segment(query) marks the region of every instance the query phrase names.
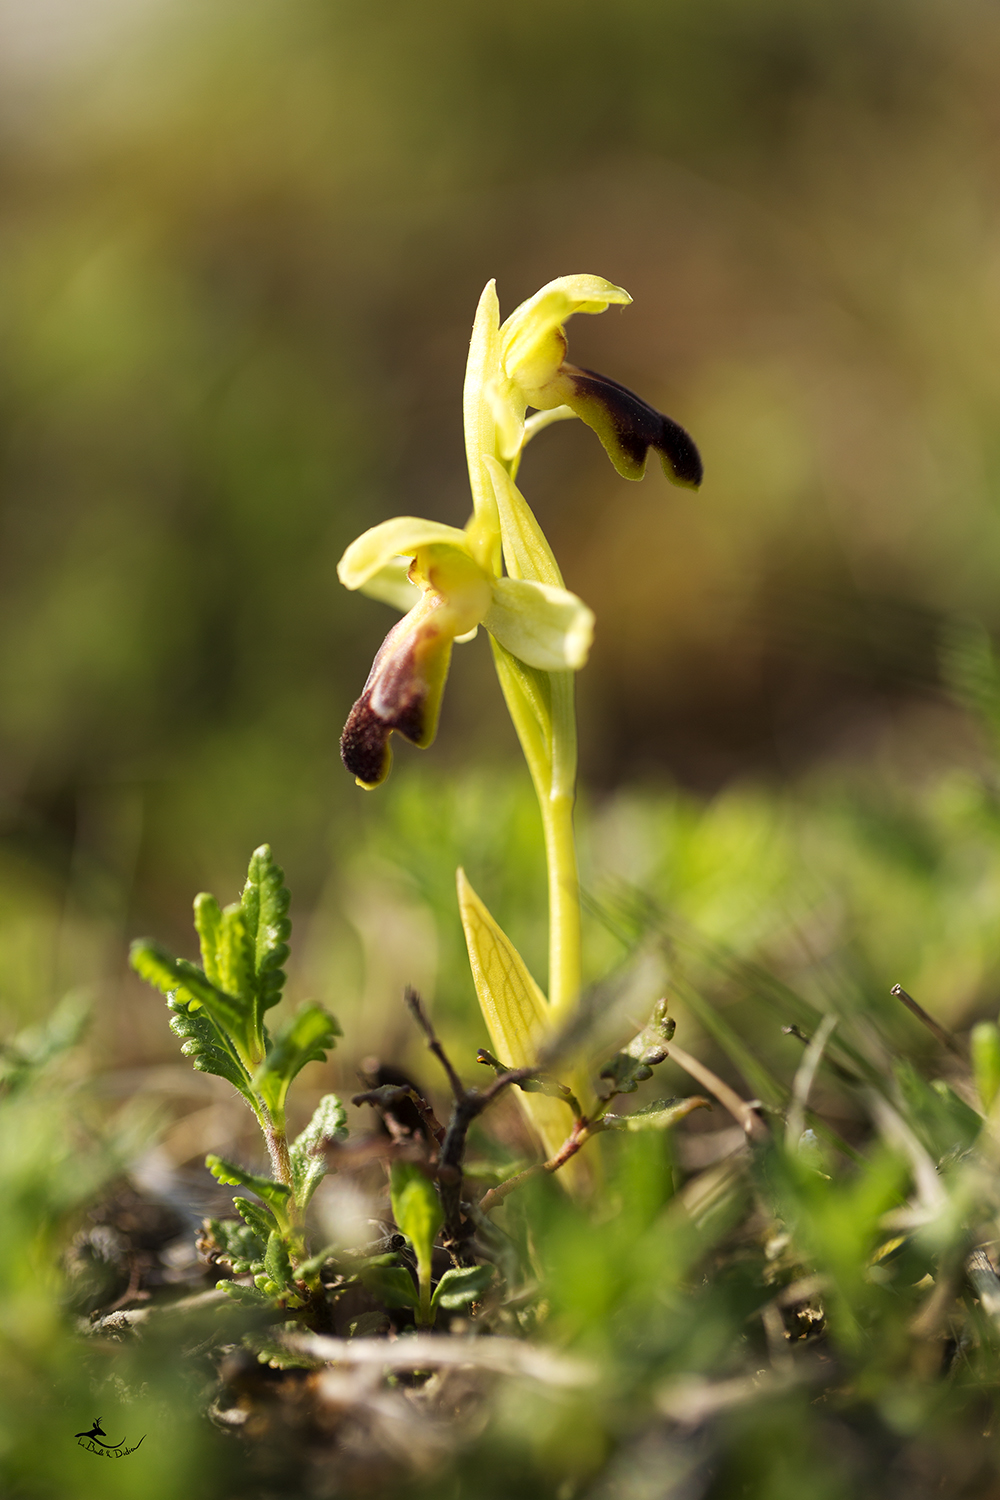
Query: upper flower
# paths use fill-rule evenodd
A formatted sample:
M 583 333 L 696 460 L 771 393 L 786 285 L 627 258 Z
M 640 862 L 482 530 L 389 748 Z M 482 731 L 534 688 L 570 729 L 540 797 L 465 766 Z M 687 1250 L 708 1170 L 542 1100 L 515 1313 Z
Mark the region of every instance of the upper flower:
M 697 487 L 702 479 L 702 464 L 696 446 L 684 429 L 611 378 L 577 367 L 566 361 L 567 341 L 563 326 L 574 313 L 598 314 L 613 304 L 629 304 L 630 294 L 601 277 L 583 274 L 557 278 L 519 306 L 501 326 L 494 282 L 484 289 L 475 320 L 465 387 L 466 442 L 477 514 L 489 513 L 489 487 L 480 469 L 481 456 L 492 454 L 515 471 L 524 442 L 549 421 L 576 415 L 595 431 L 620 475 L 635 480 L 642 478 L 650 446 L 659 452 L 666 476 L 676 483 Z M 526 419 L 528 407 L 541 414 Z

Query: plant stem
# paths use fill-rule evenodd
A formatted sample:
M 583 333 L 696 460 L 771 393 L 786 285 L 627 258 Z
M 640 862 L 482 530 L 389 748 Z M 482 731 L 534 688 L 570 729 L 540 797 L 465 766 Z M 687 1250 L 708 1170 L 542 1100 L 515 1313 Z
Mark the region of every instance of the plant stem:
M 548 878 L 549 920 L 549 999 L 556 1026 L 566 1020 L 578 1001 L 581 979 L 581 928 L 578 872 L 573 821 L 577 759 L 574 676 L 571 672 L 543 673 L 527 667 L 490 638 L 498 677 L 534 786 L 542 818 Z
M 280 1114 L 270 1115 L 267 1110 L 263 1110 L 261 1122 L 275 1180 L 290 1188 L 291 1192 L 288 1202 L 288 1219 L 291 1226 L 300 1227 L 301 1217 L 295 1197 L 284 1110 Z
M 428 1327 L 432 1325 L 433 1319 L 431 1312 L 431 1292 L 432 1270 L 430 1262 L 418 1259 L 418 1277 L 419 1299 L 415 1320 L 417 1325 Z
M 565 1023 L 578 1001 L 581 982 L 581 927 L 578 868 L 573 821 L 577 755 L 573 673 L 551 673 L 551 769 L 548 795 L 543 797 L 536 781 L 543 824 L 548 875 L 550 929 L 549 938 L 549 999 L 555 1024 Z

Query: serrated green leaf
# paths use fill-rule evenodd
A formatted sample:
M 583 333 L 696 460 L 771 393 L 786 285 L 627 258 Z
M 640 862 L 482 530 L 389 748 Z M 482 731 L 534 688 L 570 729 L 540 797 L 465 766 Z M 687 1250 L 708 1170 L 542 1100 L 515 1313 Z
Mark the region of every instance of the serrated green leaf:
M 602 1118 L 605 1129 L 631 1132 L 651 1130 L 664 1130 L 670 1128 L 697 1108 L 712 1108 L 710 1101 L 700 1096 L 693 1096 L 686 1098 L 656 1101 L 633 1113 L 621 1116 L 607 1114 Z
M 254 1287 L 226 1280 L 221 1280 L 216 1283 L 216 1289 L 225 1291 L 232 1301 L 242 1306 L 261 1308 L 271 1305 L 274 1300 L 273 1296 L 267 1294 Z
M 336 1019 L 317 1002 L 305 1002 L 294 1016 L 280 1028 L 270 1045 L 266 1056 L 255 1072 L 252 1084 L 273 1113 L 281 1113 L 289 1084 L 309 1061 L 324 1061 L 327 1049 L 335 1045 L 335 1038 L 342 1034 Z
M 298 1369 L 314 1369 L 320 1364 L 318 1360 L 308 1355 L 295 1352 L 287 1348 L 272 1337 L 265 1335 L 251 1339 L 246 1337 L 243 1343 L 253 1349 L 259 1362 L 275 1370 Z M 287 1332 L 300 1331 L 301 1325 L 286 1322 L 282 1329 Z
M 205 1224 L 214 1243 L 217 1258 L 229 1263 L 235 1271 L 263 1258 L 267 1238 L 262 1240 L 250 1225 L 239 1220 L 226 1220 L 208 1219 Z
M 408 1269 L 401 1267 L 370 1266 L 358 1272 L 359 1278 L 367 1290 L 389 1307 L 419 1307 L 419 1292 Z
M 253 945 L 243 908 L 237 903 L 233 903 L 222 910 L 218 930 L 218 964 L 221 988 L 228 994 L 238 997 L 247 1008 L 248 1013 L 252 1012 L 257 990 Z
M 263 1200 L 276 1214 L 280 1226 L 285 1217 L 290 1190 L 287 1186 L 245 1170 L 237 1164 L 210 1153 L 206 1158 L 206 1165 L 219 1182 L 225 1185 L 242 1186 L 247 1188 Z
M 222 913 L 217 900 L 210 893 L 201 893 L 194 899 L 194 925 L 199 938 L 202 966 L 209 981 L 217 987 L 224 988 L 221 977 L 219 963 L 219 953 Z
M 285 978 L 282 966 L 288 958 L 289 950 L 287 941 L 291 932 L 291 924 L 288 918 L 290 895 L 284 884 L 283 870 L 273 861 L 269 844 L 260 846 L 251 857 L 241 903 L 253 951 L 254 970 L 258 984 L 258 1002 L 260 1015 L 280 1000 Z
M 284 1290 L 294 1290 L 294 1273 L 285 1242 L 279 1233 L 273 1231 L 268 1239 L 264 1262 L 265 1271 L 276 1284 Z
M 277 1221 L 269 1208 L 263 1205 L 253 1203 L 240 1196 L 234 1196 L 234 1205 L 249 1228 L 259 1240 L 259 1246 L 256 1252 L 256 1258 L 262 1259 L 270 1234 L 279 1228 Z
M 322 1097 L 309 1123 L 290 1146 L 290 1157 L 295 1197 L 300 1207 L 305 1208 L 322 1178 L 330 1169 L 324 1156 L 315 1152 L 323 1140 L 341 1140 L 347 1137 L 346 1112 L 339 1098 L 331 1093 Z
M 138 939 L 130 947 L 130 964 L 139 976 L 166 995 L 186 1002 L 193 1007 L 203 1006 L 218 1026 L 234 1037 L 245 1040 L 249 1011 L 236 997 L 224 993 L 210 982 L 202 970 L 187 960 L 175 958 L 165 949 L 149 939 Z
M 549 1023 L 548 1004 L 513 944 L 499 927 L 469 883 L 462 869 L 457 874 L 459 906 L 478 1000 L 495 1050 L 512 1068 L 533 1067 Z M 518 1092 L 517 1101 L 540 1137 L 547 1154 L 551 1155 L 563 1144 L 572 1127 L 572 1113 L 566 1104 L 541 1094 Z
M 662 999 L 657 1002 L 647 1024 L 622 1051 L 618 1053 L 601 1069 L 600 1076 L 602 1083 L 598 1090 L 599 1097 L 607 1100 L 618 1094 L 636 1092 L 639 1083 L 653 1076 L 651 1070 L 668 1056 L 668 1043 L 674 1034 L 675 1024 L 667 1013 L 667 1001 Z
M 432 1311 L 439 1309 L 454 1310 L 465 1306 L 481 1297 L 493 1278 L 493 1268 L 490 1264 L 465 1268 L 451 1268 L 442 1275 L 434 1292 L 431 1303 Z
M 176 998 L 168 1000 L 168 1007 L 172 1013 L 169 1024 L 172 1031 L 183 1040 L 181 1053 L 192 1058 L 194 1069 L 225 1078 L 245 1097 L 252 1102 L 250 1077 L 231 1044 L 204 1007 L 192 1008 L 190 1002 Z

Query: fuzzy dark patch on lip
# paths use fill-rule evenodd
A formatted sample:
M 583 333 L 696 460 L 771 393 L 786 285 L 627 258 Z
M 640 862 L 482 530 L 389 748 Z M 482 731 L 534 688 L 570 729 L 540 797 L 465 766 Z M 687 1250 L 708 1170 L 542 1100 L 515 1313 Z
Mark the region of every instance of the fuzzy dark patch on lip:
M 370 707 L 370 695 L 366 693 L 353 706 L 340 739 L 340 754 L 345 767 L 363 784 L 373 786 L 382 781 L 388 772 L 391 756 L 388 740 L 391 729 Z
M 398 650 L 394 631 L 390 634 L 377 656 L 364 691 L 352 707 L 340 741 L 341 757 L 346 768 L 364 785 L 374 787 L 388 775 L 391 763 L 390 734 L 395 731 L 414 744 L 421 745 L 425 742 L 427 726 L 426 711 L 427 688 L 422 678 L 415 670 L 415 655 L 412 642 L 408 650 Z M 376 694 L 380 705 L 378 710 L 372 705 Z
M 675 483 L 698 488 L 703 478 L 703 465 L 695 442 L 680 425 L 651 406 L 627 388 L 599 373 L 564 364 L 562 373 L 569 377 L 582 410 L 578 413 L 600 436 L 620 471 L 630 478 L 642 477 L 649 448 L 654 448 L 661 456 L 666 473 Z

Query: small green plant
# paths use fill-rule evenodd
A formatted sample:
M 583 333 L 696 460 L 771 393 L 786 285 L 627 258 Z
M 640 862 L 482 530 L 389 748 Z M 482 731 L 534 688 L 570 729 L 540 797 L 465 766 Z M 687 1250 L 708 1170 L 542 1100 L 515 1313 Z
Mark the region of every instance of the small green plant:
M 258 1201 L 235 1197 L 240 1221 L 210 1221 L 215 1253 L 238 1274 L 252 1274 L 253 1287 L 229 1281 L 219 1283 L 235 1298 L 252 1302 L 279 1301 L 298 1308 L 317 1287 L 320 1266 L 308 1258 L 305 1234 L 305 1210 L 327 1167 L 321 1148 L 345 1135 L 345 1110 L 336 1095 L 324 1095 L 305 1129 L 290 1143 L 287 1136 L 286 1105 L 290 1083 L 308 1062 L 323 1061 L 341 1033 L 336 1019 L 319 1003 L 308 1001 L 271 1036 L 265 1024 L 265 1013 L 281 1001 L 291 927 L 283 873 L 265 844 L 252 854 L 241 900 L 222 909 L 211 894 L 197 895 L 194 908 L 202 966 L 175 957 L 151 940 L 136 940 L 130 953 L 134 971 L 167 996 L 171 1027 L 197 1070 L 221 1076 L 234 1086 L 255 1114 L 266 1144 L 273 1174 L 268 1178 L 211 1153 L 205 1163 L 220 1183 L 248 1189 Z
M 540 1171 L 574 1176 L 577 1152 L 593 1135 L 610 1130 L 667 1129 L 706 1099 L 665 1100 L 623 1118 L 608 1113 L 613 1097 L 632 1092 L 666 1056 L 673 1028 L 663 999 L 641 1033 L 592 1079 L 582 1065 L 579 1029 L 581 915 L 573 821 L 577 753 L 573 677 L 588 657 L 594 615 L 565 585 L 549 544 L 514 481 L 524 445 L 549 423 L 576 415 L 593 428 L 623 477 L 641 479 L 650 447 L 659 453 L 668 478 L 688 487 L 701 483 L 701 457 L 683 429 L 614 381 L 568 363 L 563 325 L 573 313 L 596 313 L 631 300 L 626 292 L 599 277 L 578 274 L 551 282 L 501 325 L 494 283 L 487 285 L 477 310 L 465 387 L 465 422 L 473 514 L 465 530 L 404 516 L 375 527 L 349 546 L 338 568 L 342 582 L 407 610 L 385 640 L 342 736 L 342 757 L 360 785 L 371 790 L 388 776 L 394 731 L 423 747 L 433 740 L 453 643 L 471 638 L 482 623 L 490 633 L 496 668 L 541 807 L 548 872 L 550 932 L 549 998 L 545 998 L 520 955 L 458 869 L 458 900 L 476 992 L 497 1057 L 482 1049 L 478 1058 L 497 1074 L 487 1090 L 465 1089 L 436 1037 L 416 995 L 407 992 L 410 1009 L 448 1074 L 454 1105 L 447 1129 L 438 1126 L 428 1102 L 407 1088 L 429 1128 L 428 1145 L 418 1156 L 390 1160 L 390 1196 L 395 1223 L 411 1248 L 416 1276 L 394 1251 L 372 1257 L 353 1271 L 384 1306 L 411 1308 L 418 1327 L 481 1296 L 493 1276 L 471 1245 L 478 1224 L 518 1186 Z M 335 1095 L 325 1095 L 306 1129 L 292 1143 L 287 1139 L 286 1104 L 290 1084 L 306 1063 L 323 1060 L 341 1030 L 325 1007 L 308 1001 L 271 1036 L 264 1017 L 281 1000 L 290 931 L 288 891 L 267 845 L 253 853 L 241 901 L 224 908 L 204 893 L 194 903 L 202 966 L 173 956 L 150 939 L 134 943 L 130 961 L 139 975 L 167 995 L 173 1029 L 197 1068 L 226 1078 L 254 1111 L 272 1164 L 267 1177 L 212 1153 L 205 1162 L 218 1181 L 253 1194 L 234 1198 L 239 1220 L 209 1221 L 205 1249 L 243 1280 L 219 1283 L 237 1300 L 298 1310 L 322 1303 L 325 1253 L 311 1254 L 304 1215 L 327 1166 L 330 1148 L 346 1134 L 344 1110 Z M 462 1196 L 463 1167 L 469 1124 L 502 1090 L 514 1084 L 546 1158 L 491 1189 L 476 1210 Z M 434 1284 L 434 1245 L 441 1230 L 453 1263 Z M 381 1088 L 356 1097 L 383 1109 L 394 1090 Z

